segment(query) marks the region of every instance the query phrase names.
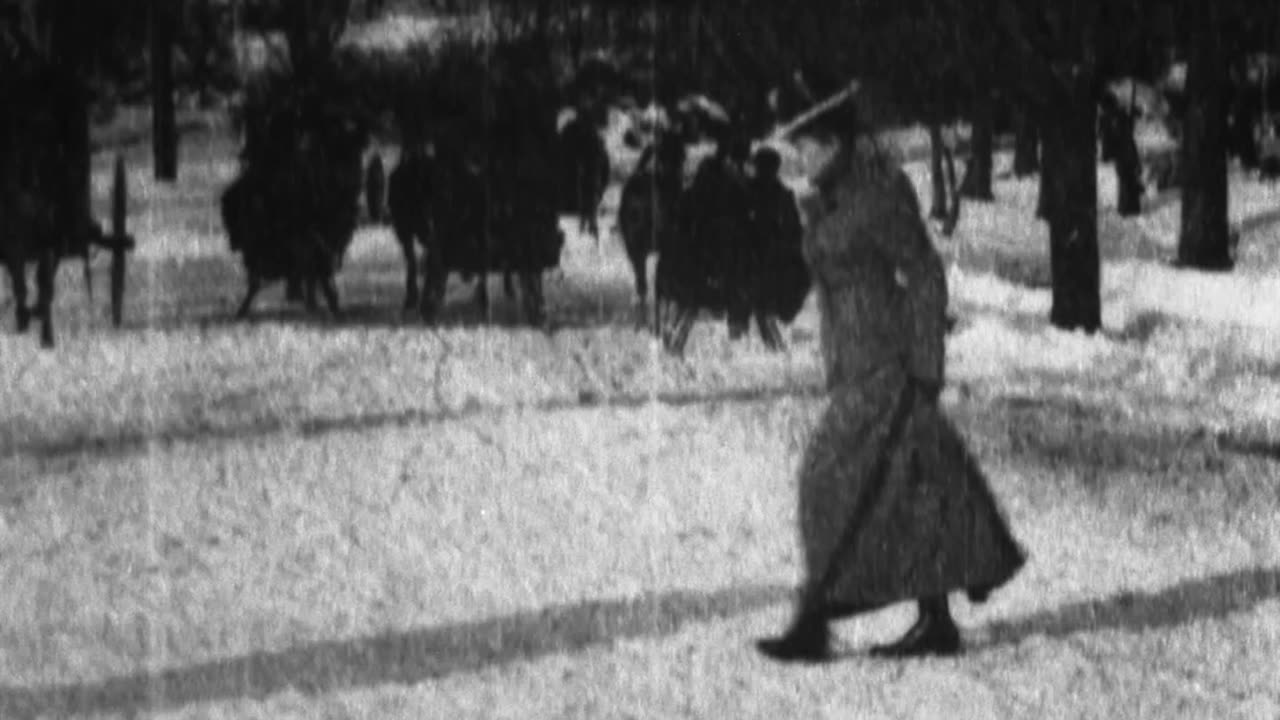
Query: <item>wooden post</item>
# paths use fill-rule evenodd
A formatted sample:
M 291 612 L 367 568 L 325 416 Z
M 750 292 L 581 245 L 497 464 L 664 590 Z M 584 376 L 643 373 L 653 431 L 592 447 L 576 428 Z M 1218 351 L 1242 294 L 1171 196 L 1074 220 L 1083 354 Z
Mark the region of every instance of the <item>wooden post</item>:
M 116 154 L 112 192 L 111 217 L 111 233 L 115 241 L 112 245 L 111 278 L 111 310 L 113 323 L 117 328 L 121 326 L 123 318 L 123 300 L 125 284 L 125 255 L 128 245 L 126 241 L 127 185 L 124 160 L 122 154 Z

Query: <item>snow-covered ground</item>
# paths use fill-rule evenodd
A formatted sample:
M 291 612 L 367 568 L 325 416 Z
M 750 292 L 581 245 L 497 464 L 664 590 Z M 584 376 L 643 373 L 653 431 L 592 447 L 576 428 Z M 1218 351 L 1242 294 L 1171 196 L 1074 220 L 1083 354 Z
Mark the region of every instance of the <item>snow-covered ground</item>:
M 756 656 L 751 641 L 784 625 L 800 567 L 794 523 L 794 467 L 821 405 L 813 304 L 789 330 L 789 351 L 772 356 L 755 340 L 731 345 L 720 321 L 697 326 L 685 361 L 668 358 L 634 326 L 630 270 L 609 222 L 600 244 L 570 232 L 562 268 L 548 280 L 550 333 L 513 326 L 514 308 L 493 282 L 496 323 L 479 325 L 456 279 L 447 324 L 434 330 L 399 316 L 403 278 L 396 245 L 385 228 L 361 230 L 339 285 L 350 316 L 337 324 L 284 307 L 278 289 L 263 293 L 259 322 L 229 321 L 244 281 L 224 246 L 213 193 L 235 173 L 227 144 L 190 147 L 177 187 L 150 184 L 140 163 L 131 171 L 136 252 L 125 331 L 109 329 L 101 296 L 91 307 L 73 266 L 60 275 L 58 350 L 41 353 L 32 338 L 0 334 L 0 582 L 0 716 L 148 716 L 182 718 L 1108 717 L 1280 717 L 1280 232 L 1272 187 L 1233 176 L 1231 217 L 1246 228 L 1235 273 L 1208 275 L 1171 269 L 1179 206 L 1165 198 L 1138 220 L 1116 218 L 1111 170 L 1101 170 L 1104 332 L 1091 337 L 1048 328 L 1047 233 L 1034 219 L 1035 183 L 1000 179 L 995 205 L 968 204 L 956 237 L 942 240 L 959 327 L 950 339 L 946 402 L 980 457 L 1031 560 L 1024 573 L 983 607 L 956 602 L 970 650 L 964 658 L 900 663 L 870 662 L 861 650 L 902 630 L 913 614 L 905 605 L 839 625 L 845 659 L 821 668 L 778 667 Z M 927 198 L 924 166 L 908 167 Z M 106 194 L 105 158 L 95 186 Z

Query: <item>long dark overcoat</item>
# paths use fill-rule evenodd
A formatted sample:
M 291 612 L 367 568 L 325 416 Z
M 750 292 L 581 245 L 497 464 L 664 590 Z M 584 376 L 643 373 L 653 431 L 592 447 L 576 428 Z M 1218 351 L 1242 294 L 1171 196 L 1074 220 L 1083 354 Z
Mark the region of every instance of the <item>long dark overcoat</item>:
M 799 481 L 799 521 L 807 574 L 804 601 L 840 616 L 914 598 L 963 589 L 993 589 L 1008 581 L 1023 565 L 1025 556 L 1012 536 L 981 472 L 952 423 L 944 415 L 924 386 L 943 383 L 947 291 L 944 267 L 923 224 L 916 192 L 897 164 L 869 143 L 837 158 L 816 182 L 821 191 L 804 201 L 809 221 L 803 248 L 817 288 L 822 316 L 821 339 L 830 401 L 803 459 Z
M 730 307 L 750 303 L 749 258 L 744 258 L 739 247 L 752 231 L 746 178 L 723 157 L 715 155 L 703 160 L 688 191 L 681 197 L 681 231 L 679 243 L 661 249 L 656 274 L 665 296 L 685 308 L 722 312 Z

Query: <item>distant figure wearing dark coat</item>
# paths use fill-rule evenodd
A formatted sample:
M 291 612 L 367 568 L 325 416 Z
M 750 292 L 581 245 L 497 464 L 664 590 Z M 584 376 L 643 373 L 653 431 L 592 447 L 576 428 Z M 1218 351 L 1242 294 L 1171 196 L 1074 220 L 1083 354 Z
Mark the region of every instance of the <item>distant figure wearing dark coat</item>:
M 718 139 L 716 152 L 701 162 L 690 187 L 681 200 L 680 216 L 681 242 L 661 249 L 656 274 L 661 296 L 678 307 L 670 327 L 662 329 L 665 347 L 675 354 L 681 354 L 699 311 L 728 312 L 731 326 L 738 322 L 744 326 L 750 315 L 750 292 L 747 270 L 749 264 L 740 246 L 750 233 L 749 198 L 743 165 L 749 154 L 749 148 L 744 139 L 725 134 Z
M 752 309 L 764 342 L 771 348 L 780 348 L 783 343 L 777 321 L 790 324 L 799 313 L 811 289 L 812 281 L 802 250 L 803 230 L 794 194 L 779 179 L 781 159 L 777 150 L 766 147 L 757 151 L 753 158 L 754 173 L 748 188 L 754 242 L 752 249 Z
M 817 287 L 821 313 L 821 343 L 830 402 L 805 452 L 799 476 L 799 520 L 806 575 L 793 626 L 781 637 L 757 642 L 760 650 L 773 659 L 815 661 L 829 658 L 829 622 L 910 599 L 918 602 L 919 620 L 899 641 L 872 649 L 872 655 L 892 657 L 958 653 L 962 642 L 948 608 L 948 592 L 964 589 L 978 603 L 1012 578 L 1026 557 L 1012 536 L 983 475 L 958 432 L 938 407 L 944 376 L 947 291 L 944 268 L 921 217 L 918 198 L 908 178 L 874 139 L 859 136 L 851 127 L 837 134 L 838 150 L 816 178 L 818 191 L 802 205 L 809 220 L 803 247 Z

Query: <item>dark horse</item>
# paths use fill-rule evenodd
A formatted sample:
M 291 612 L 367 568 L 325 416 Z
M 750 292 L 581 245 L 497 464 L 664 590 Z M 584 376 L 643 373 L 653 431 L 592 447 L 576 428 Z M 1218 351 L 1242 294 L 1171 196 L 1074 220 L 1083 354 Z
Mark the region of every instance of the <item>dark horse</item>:
M 424 319 L 433 319 L 443 302 L 449 272 L 457 272 L 465 276 L 479 276 L 482 287 L 489 272 L 512 273 L 519 277 L 523 312 L 527 323 L 540 324 L 544 318 L 542 273 L 558 264 L 563 242 L 556 211 L 554 182 L 538 169 L 546 166 L 532 159 L 510 158 L 499 168 L 454 143 L 440 143 L 427 182 L 433 197 L 427 205 L 431 228 L 425 242 L 424 275 L 420 310 Z M 487 292 L 480 299 L 487 308 Z
M 576 214 L 579 218 L 580 229 L 599 239 L 598 217 L 599 206 L 610 177 L 610 163 L 606 147 L 589 113 L 584 111 L 576 111 L 574 116 L 558 132 L 557 160 L 560 173 L 559 183 L 561 192 L 560 211 Z
M 242 171 L 221 197 L 221 212 L 231 250 L 240 252 L 248 275 L 248 288 L 236 316 L 247 317 L 258 292 L 266 282 L 285 279 L 305 288 L 308 310 L 316 307 L 316 287 L 322 291 L 331 314 L 339 313 L 335 278 L 358 223 L 361 182 L 361 155 L 369 134 L 362 119 L 326 102 L 313 91 L 304 91 L 292 97 L 282 98 L 258 129 L 262 134 L 248 137 Z
M 88 102 L 86 89 L 67 68 L 31 55 L 16 57 L 0 78 L 0 260 L 8 271 L 15 300 L 17 330 L 24 333 L 34 314 L 41 322 L 40 344 L 47 349 L 54 346 L 52 315 L 57 267 L 65 257 L 84 257 L 87 281 L 90 244 L 108 245 L 89 208 Z M 37 300 L 34 309 L 28 306 L 26 272 L 28 264 L 36 265 Z M 123 283 L 113 274 L 113 283 Z
M 433 182 L 439 181 L 434 155 L 423 143 L 415 142 L 403 147 L 399 162 L 389 176 L 387 201 L 394 233 L 405 261 L 406 289 L 403 309 L 406 313 L 419 310 L 422 303 L 419 278 L 420 271 L 418 249 L 425 254 L 430 244 L 435 225 L 433 204 L 443 201 L 433 189 Z M 487 278 L 482 274 L 477 279 L 477 298 L 483 313 L 488 311 Z M 511 272 L 505 272 L 504 277 L 504 292 L 509 299 L 515 295 Z M 466 210 L 462 208 L 440 208 L 441 213 Z M 444 227 L 452 226 L 453 218 L 443 218 Z M 449 195 L 448 190 L 440 192 L 441 197 Z

